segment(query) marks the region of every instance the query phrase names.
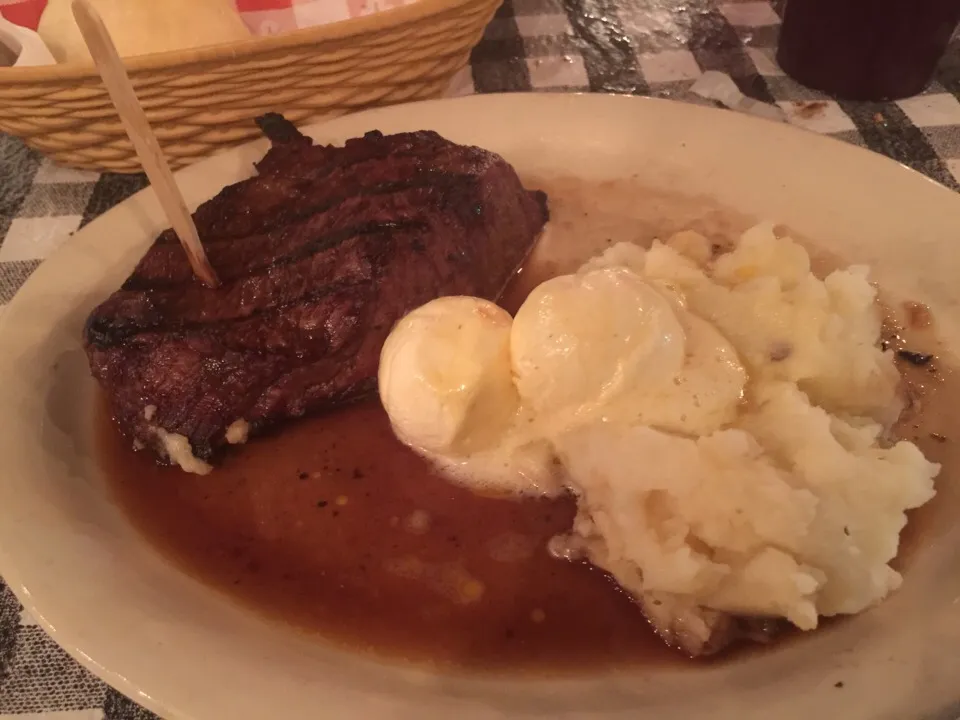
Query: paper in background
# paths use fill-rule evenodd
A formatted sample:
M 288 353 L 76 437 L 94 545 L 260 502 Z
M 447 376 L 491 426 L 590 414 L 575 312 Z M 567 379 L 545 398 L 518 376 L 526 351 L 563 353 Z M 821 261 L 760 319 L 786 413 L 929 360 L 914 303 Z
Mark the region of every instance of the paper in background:
M 15 24 L 35 31 L 38 27 L 42 13 L 46 5 L 46 0 L 0 0 L 0 15 Z
M 350 19 L 409 4 L 417 0 L 232 0 L 244 21 L 253 35 L 271 35 L 298 29 Z M 47 0 L 0 0 L 0 14 L 13 23 L 33 30 L 37 28 Z M 127 2 L 140 2 L 163 3 L 163 0 L 123 0 Z
M 238 10 L 247 26 L 254 35 L 267 35 L 346 20 L 409 4 L 417 0 L 234 0 Z

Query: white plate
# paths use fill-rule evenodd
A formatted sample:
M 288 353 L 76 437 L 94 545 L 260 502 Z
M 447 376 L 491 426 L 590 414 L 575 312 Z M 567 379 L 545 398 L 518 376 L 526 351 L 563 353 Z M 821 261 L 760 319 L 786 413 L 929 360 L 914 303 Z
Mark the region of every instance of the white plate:
M 956 718 L 960 687 L 960 525 L 929 528 L 926 545 L 901 591 L 878 609 L 819 637 L 755 659 L 699 670 L 655 669 L 557 682 L 444 676 L 360 659 L 257 617 L 176 570 L 141 539 L 106 495 L 91 449 L 92 385 L 80 343 L 82 324 L 91 307 L 118 286 L 164 224 L 152 192 L 144 191 L 91 223 L 38 269 L 4 313 L 0 330 L 0 570 L 23 603 L 66 650 L 109 683 L 165 717 L 209 720 L 314 717 L 406 720 L 516 718 L 811 718 Z M 638 98 L 541 94 L 475 97 L 390 108 L 348 117 L 309 130 L 318 139 L 337 142 L 375 128 L 387 132 L 433 128 L 454 141 L 476 144 L 502 154 L 522 171 L 613 178 L 635 173 L 664 188 L 706 194 L 735 209 L 784 222 L 845 256 L 873 266 L 877 280 L 901 296 L 927 302 L 937 315 L 940 334 L 951 348 L 960 342 L 960 253 L 960 196 L 876 155 L 793 128 L 728 112 Z M 266 147 L 262 142 L 211 159 L 179 173 L 179 182 L 192 206 L 245 175 Z M 947 476 L 937 502 L 960 504 Z

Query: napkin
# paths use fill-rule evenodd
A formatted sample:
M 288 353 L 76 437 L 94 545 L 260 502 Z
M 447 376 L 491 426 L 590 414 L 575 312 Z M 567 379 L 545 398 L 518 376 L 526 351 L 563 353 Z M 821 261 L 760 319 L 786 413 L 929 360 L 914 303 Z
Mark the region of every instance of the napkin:
M 238 10 L 253 35 L 270 35 L 293 30 L 351 19 L 410 4 L 417 0 L 234 0 Z
M 253 35 L 271 35 L 298 29 L 340 21 L 363 16 L 409 4 L 417 0 L 234 0 L 235 6 Z M 0 0 L 0 14 L 13 23 L 36 31 L 47 0 Z M 164 0 L 127 0 L 131 2 L 161 2 Z
M 4 18 L 13 23 L 35 31 L 39 25 L 41 16 L 46 5 L 46 0 L 0 0 L 0 13 Z

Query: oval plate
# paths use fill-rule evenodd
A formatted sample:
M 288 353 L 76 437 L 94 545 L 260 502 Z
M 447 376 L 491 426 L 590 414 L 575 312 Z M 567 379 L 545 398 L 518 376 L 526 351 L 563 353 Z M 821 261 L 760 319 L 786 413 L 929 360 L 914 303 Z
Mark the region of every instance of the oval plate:
M 925 527 L 924 546 L 900 591 L 879 608 L 818 637 L 757 658 L 693 670 L 658 668 L 561 680 L 465 677 L 372 662 L 258 617 L 177 570 L 140 537 L 107 495 L 92 449 L 91 417 L 94 387 L 80 343 L 83 322 L 94 305 L 118 287 L 164 224 L 155 196 L 148 189 L 111 210 L 79 232 L 37 270 L 4 313 L 0 325 L 0 571 L 23 603 L 60 645 L 98 676 L 164 717 L 204 720 L 316 717 L 406 720 L 520 718 L 772 718 L 956 718 L 960 657 L 960 522 Z M 733 209 L 783 222 L 845 258 L 872 265 L 875 279 L 893 293 L 930 304 L 947 348 L 960 341 L 960 253 L 960 196 L 878 155 L 793 128 L 728 112 L 648 99 L 610 96 L 537 94 L 471 97 L 401 106 L 346 117 L 308 130 L 318 140 L 337 143 L 375 128 L 388 133 L 432 128 L 455 142 L 474 144 L 502 154 L 523 173 L 608 179 L 637 174 L 650 184 L 689 195 L 706 195 Z M 178 181 L 192 207 L 246 175 L 267 147 L 262 140 L 179 172 Z M 945 476 L 936 502 L 960 513 L 959 495 Z

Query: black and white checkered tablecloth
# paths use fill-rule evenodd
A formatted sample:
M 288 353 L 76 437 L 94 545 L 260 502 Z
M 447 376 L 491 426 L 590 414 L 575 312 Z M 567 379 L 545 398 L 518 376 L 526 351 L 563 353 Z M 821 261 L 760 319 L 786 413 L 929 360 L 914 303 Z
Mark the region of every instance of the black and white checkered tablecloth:
M 779 70 L 774 59 L 780 14 L 780 2 L 735 0 L 506 0 L 471 57 L 471 64 L 455 81 L 450 94 L 543 90 L 611 92 L 689 99 L 689 87 L 707 69 L 728 73 L 747 96 L 780 106 L 793 124 L 864 146 L 916 169 L 955 190 L 960 190 L 960 43 L 956 37 L 931 87 L 920 96 L 892 103 L 834 102 L 796 84 Z M 34 269 L 71 233 L 145 185 L 142 176 L 99 175 L 56 167 L 9 136 L 0 135 L 0 311 Z M 0 719 L 60 720 L 143 719 L 156 717 L 82 670 L 47 637 L 0 580 Z

